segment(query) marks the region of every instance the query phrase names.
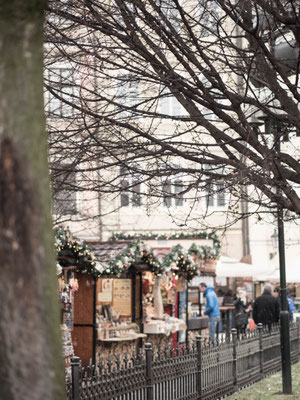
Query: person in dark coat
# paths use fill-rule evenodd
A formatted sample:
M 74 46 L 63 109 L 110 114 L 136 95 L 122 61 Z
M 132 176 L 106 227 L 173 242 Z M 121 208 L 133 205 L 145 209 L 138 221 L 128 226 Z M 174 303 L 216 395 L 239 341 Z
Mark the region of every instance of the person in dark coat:
M 279 305 L 278 301 L 272 294 L 272 289 L 271 285 L 266 285 L 263 290 L 263 294 L 255 299 L 253 306 L 253 319 L 256 324 L 261 323 L 266 326 L 270 329 L 272 324 L 279 322 Z

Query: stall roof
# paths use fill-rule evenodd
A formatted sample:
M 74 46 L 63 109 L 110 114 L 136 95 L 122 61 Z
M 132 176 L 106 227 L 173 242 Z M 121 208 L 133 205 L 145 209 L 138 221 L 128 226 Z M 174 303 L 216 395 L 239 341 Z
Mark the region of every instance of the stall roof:
M 86 243 L 86 244 L 90 249 L 94 255 L 95 259 L 100 262 L 107 263 L 116 258 L 118 254 L 119 254 L 125 250 L 132 241 L 126 241 L 106 242 L 102 242 L 95 240 L 88 240 L 84 242 Z
M 106 263 L 114 259 L 117 255 L 121 253 L 126 249 L 129 244 L 135 242 L 130 240 L 126 241 L 118 241 L 114 242 L 112 241 L 106 242 L 102 242 L 95 240 L 88 240 L 84 242 L 90 249 L 94 255 L 94 257 L 97 261 Z M 171 251 L 171 247 L 154 247 L 153 249 L 156 253 L 158 258 L 161 259 Z

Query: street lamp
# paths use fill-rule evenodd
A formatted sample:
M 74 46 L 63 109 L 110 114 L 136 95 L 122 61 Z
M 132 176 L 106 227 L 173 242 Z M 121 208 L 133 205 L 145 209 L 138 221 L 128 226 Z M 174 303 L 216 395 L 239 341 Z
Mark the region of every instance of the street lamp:
M 281 351 L 282 373 L 283 394 L 292 394 L 291 362 L 290 351 L 289 311 L 287 296 L 286 277 L 285 254 L 284 226 L 283 219 L 283 209 L 279 204 L 277 207 L 277 218 L 278 240 L 279 265 L 280 277 L 280 300 L 281 304 L 280 317 L 280 337 Z M 281 131 L 283 124 L 279 121 L 272 119 L 264 114 L 257 117 L 258 120 L 263 120 L 265 125 L 265 134 L 273 134 L 274 140 L 274 149 L 278 152 L 280 152 L 280 145 Z M 275 191 L 280 194 L 280 189 L 278 186 Z M 259 124 L 255 124 L 256 128 Z
M 278 245 L 280 277 L 280 299 L 281 303 L 280 320 L 281 347 L 283 394 L 292 394 L 291 368 L 290 351 L 289 324 L 289 317 L 286 282 L 285 257 L 284 235 L 283 214 L 283 208 L 278 204 L 277 211 Z M 269 41 L 270 51 L 273 57 L 273 61 L 279 61 L 287 76 L 293 75 L 298 73 L 299 61 L 299 41 L 291 38 L 277 44 L 276 41 L 282 34 L 282 32 L 292 32 L 289 25 L 284 23 L 275 28 L 270 25 L 275 21 L 267 18 L 265 12 L 261 12 L 258 16 L 258 30 L 261 32 L 269 32 L 266 36 L 265 42 Z M 282 122 L 265 115 L 260 117 L 265 122 L 265 134 L 273 134 L 274 140 L 274 147 L 275 151 L 280 152 L 280 139 L 283 133 L 284 124 Z M 256 80 L 254 74 L 253 79 L 253 84 L 257 87 L 265 87 L 264 80 L 264 73 L 262 81 Z M 288 140 L 288 134 L 286 131 L 283 137 L 284 141 Z M 274 116 L 276 112 L 276 108 L 271 108 Z M 280 189 L 278 186 L 275 193 L 280 194 Z M 257 126 L 253 131 L 258 132 Z M 299 135 L 298 130 L 295 134 Z

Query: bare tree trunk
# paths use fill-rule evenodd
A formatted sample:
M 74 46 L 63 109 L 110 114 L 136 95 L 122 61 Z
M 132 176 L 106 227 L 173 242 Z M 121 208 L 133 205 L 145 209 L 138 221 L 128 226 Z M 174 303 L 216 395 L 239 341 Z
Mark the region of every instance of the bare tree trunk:
M 0 258 L 1 262 L 0 297 L 0 399 L 11 400 L 57 400 L 66 398 L 64 386 L 64 375 L 59 325 L 59 315 L 55 269 L 54 245 L 50 209 L 50 198 L 47 159 L 47 148 L 43 108 L 42 76 L 43 68 L 43 17 L 45 4 L 45 0 L 0 0 L 0 204 Z

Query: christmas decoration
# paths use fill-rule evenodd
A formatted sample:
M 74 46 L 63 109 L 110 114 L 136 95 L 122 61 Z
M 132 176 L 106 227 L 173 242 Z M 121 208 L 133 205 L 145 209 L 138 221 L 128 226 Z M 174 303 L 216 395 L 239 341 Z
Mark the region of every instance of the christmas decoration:
M 87 273 L 92 274 L 97 276 L 99 274 L 95 268 L 95 263 L 94 259 L 93 254 L 90 249 L 77 238 L 72 235 L 69 229 L 58 228 L 55 232 L 55 245 L 57 253 L 57 259 L 60 266 L 64 267 L 71 266 L 75 267 L 76 271 L 83 273 Z
M 73 266 L 77 272 L 92 274 L 97 277 L 108 276 L 115 277 L 126 276 L 132 265 L 144 267 L 158 277 L 163 275 L 170 270 L 178 276 L 188 281 L 197 275 L 198 269 L 194 259 L 204 260 L 215 260 L 219 258 L 220 252 L 220 241 L 215 233 L 208 234 L 201 232 L 192 234 L 158 235 L 150 233 L 147 235 L 135 235 L 115 234 L 114 240 L 124 240 L 140 238 L 149 239 L 178 239 L 195 237 L 203 239 L 204 238 L 213 240 L 214 247 L 192 244 L 188 251 L 180 245 L 173 247 L 169 253 L 160 262 L 151 246 L 140 240 L 128 244 L 126 249 L 107 264 L 104 264 L 94 259 L 94 255 L 88 247 L 77 238 L 73 236 L 68 229 L 58 228 L 55 233 L 55 242 L 57 253 L 57 259 L 60 266 Z
M 184 277 L 189 282 L 193 277 L 197 275 L 198 271 L 197 265 L 194 262 L 194 261 L 190 255 L 181 245 L 176 245 L 170 252 L 170 253 L 165 256 L 163 260 L 163 264 L 166 265 L 167 269 L 171 270 L 180 277 Z
M 221 243 L 216 233 L 214 232 L 209 233 L 200 231 L 195 232 L 191 232 L 185 233 L 184 232 L 173 234 L 159 234 L 153 233 L 131 234 L 127 234 L 123 232 L 114 233 L 108 241 L 129 240 L 163 240 L 186 239 L 201 239 L 212 240 L 214 246 L 200 245 L 193 244 L 189 250 L 189 254 L 196 256 L 202 260 L 207 259 L 217 259 L 220 257 L 221 247 Z
M 152 272 L 156 276 L 160 276 L 165 273 L 165 269 L 159 261 L 152 248 L 148 245 L 141 241 L 137 241 L 129 244 L 125 251 L 121 253 L 113 260 L 109 264 L 101 273 L 105 276 L 110 275 L 118 277 L 122 275 L 133 264 L 145 264 L 148 271 Z
M 184 232 L 168 234 L 160 234 L 149 232 L 151 233 L 138 233 L 130 234 L 122 232 L 113 233 L 108 241 L 129 240 L 163 240 L 186 239 L 204 239 L 213 241 L 213 247 L 220 248 L 220 241 L 216 233 L 214 232 L 209 233 L 200 231 L 194 232 Z
M 189 249 L 188 251 L 190 255 L 201 260 L 205 260 L 212 259 L 217 260 L 219 257 L 221 248 L 219 247 L 213 247 L 202 245 L 198 245 L 194 243 L 193 243 Z

